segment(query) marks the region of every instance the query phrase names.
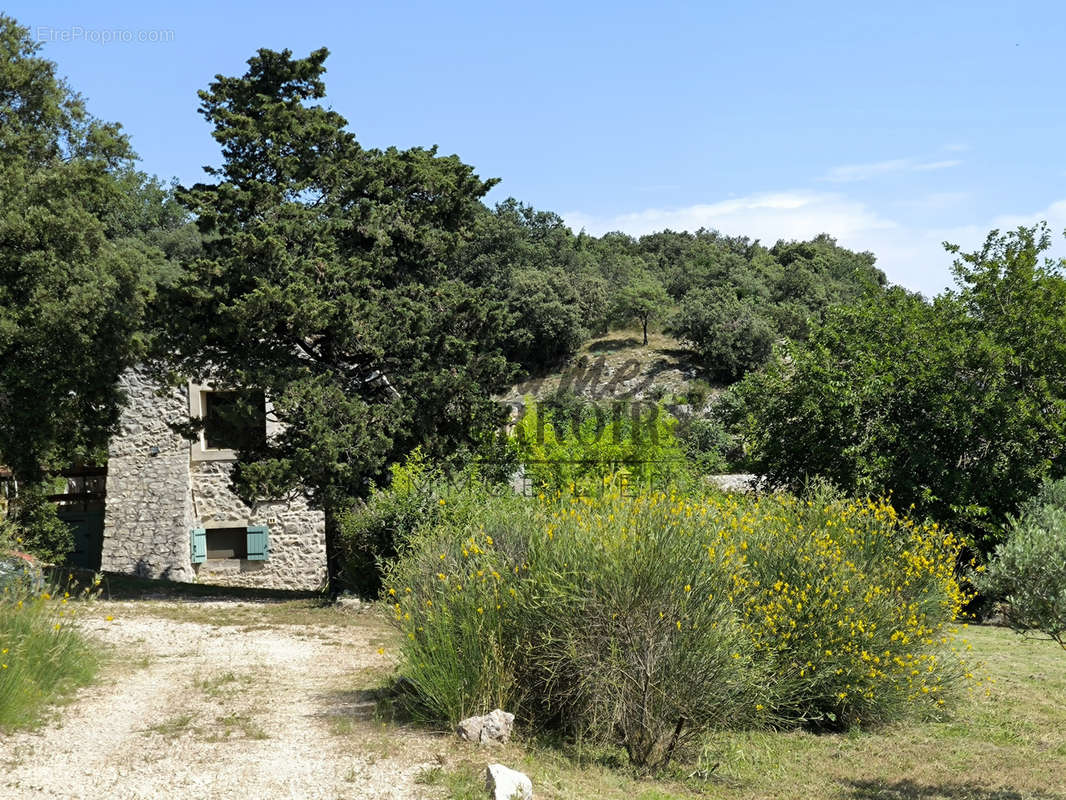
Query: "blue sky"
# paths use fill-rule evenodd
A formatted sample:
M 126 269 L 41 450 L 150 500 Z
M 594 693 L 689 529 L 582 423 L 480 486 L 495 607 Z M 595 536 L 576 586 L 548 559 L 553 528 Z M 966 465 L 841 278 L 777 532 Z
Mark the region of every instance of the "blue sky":
M 3 9 L 28 27 L 98 117 L 123 123 L 147 171 L 189 183 L 202 179 L 201 165 L 218 163 L 218 150 L 197 110 L 197 93 L 218 73 L 240 75 L 257 47 L 290 48 L 298 55 L 328 46 L 327 103 L 344 115 L 364 146 L 436 145 L 474 165 L 482 176 L 503 178 L 489 202 L 514 196 L 592 233 L 709 227 L 771 241 L 828 232 L 848 247 L 872 250 L 892 281 L 932 294 L 950 282 L 950 260 L 939 245 L 945 239 L 975 248 L 988 230 L 1049 219 L 1061 248 L 1066 220 L 1066 73 L 1061 62 L 1066 6 L 1058 2 L 784 3 L 411 3 L 185 2 L 178 4 L 14 0 Z

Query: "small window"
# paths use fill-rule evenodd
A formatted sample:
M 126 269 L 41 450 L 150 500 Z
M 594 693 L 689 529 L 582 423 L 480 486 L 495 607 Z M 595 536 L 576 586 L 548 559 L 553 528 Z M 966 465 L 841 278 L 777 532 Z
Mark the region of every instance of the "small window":
M 191 561 L 195 564 L 219 560 L 257 560 L 264 561 L 269 558 L 269 531 L 266 525 L 254 525 L 245 527 L 205 528 L 193 528 L 190 533 Z
M 265 402 L 262 392 L 212 391 L 204 390 L 201 402 L 204 421 L 203 437 L 205 450 L 246 450 L 261 446 L 265 440 L 266 430 Z
M 215 528 L 205 530 L 206 540 L 206 560 L 233 559 L 247 559 L 247 530 L 243 528 Z

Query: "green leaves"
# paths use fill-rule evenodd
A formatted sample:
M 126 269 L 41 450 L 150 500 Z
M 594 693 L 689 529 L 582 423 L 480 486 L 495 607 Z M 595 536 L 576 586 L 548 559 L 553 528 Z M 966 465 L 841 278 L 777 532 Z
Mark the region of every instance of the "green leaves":
M 1039 259 L 1050 240 L 1041 226 L 1004 235 L 993 232 L 980 252 L 960 256 L 955 269 L 961 286 L 930 303 L 896 288 L 853 306 L 830 309 L 824 325 L 813 333 L 807 345 L 786 347 L 760 374 L 750 375 L 733 393 L 731 417 L 742 429 L 755 465 L 776 485 L 799 487 L 808 476 L 819 474 L 852 493 L 892 493 L 897 505 L 915 504 L 921 513 L 961 526 L 986 552 L 997 541 L 999 523 L 1049 475 L 1060 475 L 1066 467 L 1066 284 L 1058 265 Z
M 282 431 L 259 448 L 244 450 L 234 480 L 246 497 L 306 490 L 321 507 L 342 508 L 364 492 L 390 461 L 420 443 L 436 457 L 476 446 L 482 428 L 495 425 L 497 409 L 490 397 L 510 379 L 511 370 L 499 351 L 503 314 L 501 304 L 465 279 L 455 261 L 483 208 L 479 201 L 492 185 L 455 156 L 440 157 L 435 148 L 368 150 L 360 146 L 340 115 L 313 102 L 324 95 L 324 48 L 298 60 L 288 51 L 259 50 L 242 77 L 219 76 L 201 95 L 203 113 L 222 148 L 223 165 L 209 171 L 219 183 L 198 184 L 180 195 L 209 239 L 184 280 L 167 294 L 169 325 L 157 351 L 167 367 L 184 374 L 209 374 L 216 383 L 264 389 Z
M 985 574 L 978 576 L 978 585 L 982 591 L 1007 600 L 1006 617 L 1011 627 L 1022 632 L 1038 631 L 1050 637 L 1066 649 L 1066 480 L 1045 482 L 1037 495 L 1026 502 L 1019 518 L 1010 520 L 1007 540 L 998 546 Z
M 647 275 L 640 277 L 634 282 L 622 289 L 615 298 L 615 313 L 619 319 L 627 321 L 636 318 L 642 325 L 644 346 L 648 344 L 647 330 L 649 321 L 653 318 L 663 318 L 670 304 L 670 298 L 660 282 Z
M 142 193 L 146 178 L 132 170 L 133 153 L 117 125 L 100 122 L 88 114 L 80 98 L 55 75 L 55 65 L 39 57 L 28 31 L 9 17 L 0 16 L 0 185 L 0 459 L 24 479 L 36 480 L 41 470 L 100 452 L 116 418 L 119 399 L 115 387 L 118 374 L 139 355 L 141 326 L 164 262 L 163 253 L 139 239 L 155 222 L 139 226 L 131 221 L 130 204 L 143 199 L 147 207 L 162 205 L 162 199 Z
M 774 338 L 774 331 L 757 304 L 749 299 L 740 300 L 732 289 L 696 289 L 686 295 L 679 310 L 671 322 L 671 330 L 695 351 L 705 370 L 713 377 L 728 382 L 736 381 L 749 370 L 759 367 L 768 358 Z

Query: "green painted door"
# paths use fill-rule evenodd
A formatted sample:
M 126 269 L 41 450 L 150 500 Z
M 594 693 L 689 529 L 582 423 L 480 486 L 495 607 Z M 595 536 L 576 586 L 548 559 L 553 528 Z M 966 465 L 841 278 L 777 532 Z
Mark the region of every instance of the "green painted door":
M 94 570 L 99 570 L 101 561 L 104 515 L 104 511 L 72 511 L 59 509 L 58 516 L 74 530 L 74 549 L 68 559 L 71 566 Z

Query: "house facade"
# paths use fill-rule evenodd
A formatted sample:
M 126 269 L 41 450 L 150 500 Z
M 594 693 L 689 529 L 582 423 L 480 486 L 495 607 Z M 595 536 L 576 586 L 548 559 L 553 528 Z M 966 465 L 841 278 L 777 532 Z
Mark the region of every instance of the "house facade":
M 327 574 L 324 512 L 310 508 L 304 496 L 244 503 L 230 488 L 230 477 L 236 458 L 237 435 L 261 425 L 260 435 L 277 433 L 277 424 L 270 421 L 264 399 L 258 398 L 262 413 L 243 420 L 244 431 L 237 431 L 227 410 L 234 405 L 234 393 L 190 382 L 181 387 L 162 389 L 138 369 L 124 373 L 120 384 L 127 397 L 116 435 L 110 441 L 100 569 L 178 581 L 267 588 L 313 590 L 324 586 Z M 191 442 L 171 427 L 200 417 L 206 423 L 197 441 Z

